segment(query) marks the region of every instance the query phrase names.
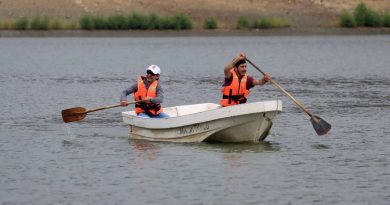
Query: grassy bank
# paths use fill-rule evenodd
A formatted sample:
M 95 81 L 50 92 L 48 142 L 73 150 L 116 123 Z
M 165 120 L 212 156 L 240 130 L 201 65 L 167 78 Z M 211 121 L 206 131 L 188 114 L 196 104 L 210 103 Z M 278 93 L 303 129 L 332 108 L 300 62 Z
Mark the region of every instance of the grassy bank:
M 100 30 L 144 30 L 151 31 L 155 30 L 159 31 L 166 30 L 220 30 L 225 28 L 219 28 L 219 19 L 214 16 L 205 17 L 200 21 L 194 22 L 190 16 L 180 13 L 169 16 L 159 16 L 153 13 L 147 14 L 136 12 L 129 14 L 125 14 L 119 13 L 107 16 L 101 15 L 86 14 L 81 16 L 77 21 L 73 21 L 66 19 L 51 18 L 46 16 L 35 16 L 30 18 L 22 17 L 15 19 L 0 19 L 0 30 L 32 31 L 49 30 L 85 30 L 89 31 Z M 359 3 L 352 12 L 344 11 L 340 14 L 339 23 L 337 26 L 349 28 L 374 27 L 390 27 L 390 13 L 380 13 L 368 7 L 363 3 Z M 229 26 L 229 30 L 262 30 L 275 29 L 296 28 L 296 25 L 288 19 L 279 17 L 258 15 L 257 17 L 251 16 L 240 16 L 233 22 L 234 26 Z M 328 27 L 324 28 L 318 26 L 319 29 L 331 29 Z
M 208 37 L 230 36 L 234 37 L 257 36 L 304 36 L 327 35 L 390 35 L 390 28 L 385 27 L 371 28 L 364 27 L 348 28 L 342 28 L 338 27 L 330 28 L 295 28 L 292 27 L 288 28 L 258 29 L 245 29 L 239 30 L 235 29 L 231 30 L 223 29 L 206 29 L 178 30 L 83 30 L 79 29 L 67 30 L 0 30 L 0 38 L 3 37 L 193 37 L 197 37 L 201 36 Z
M 114 15 L 106 17 L 103 16 L 87 15 L 82 16 L 79 22 L 81 29 L 92 30 L 106 30 L 104 29 L 113 30 L 183 30 L 192 29 L 193 25 L 192 19 L 188 16 L 184 14 L 178 14 L 171 16 L 158 16 L 154 14 L 147 15 L 140 13 L 135 12 L 129 15 L 119 14 Z
M 81 17 L 78 22 L 74 22 L 58 19 L 51 19 L 46 16 L 36 16 L 31 19 L 24 17 L 19 18 L 15 20 L 0 20 L 0 30 L 72 30 L 76 29 L 93 30 L 192 30 L 194 24 L 192 19 L 190 16 L 183 14 L 177 14 L 170 16 L 160 16 L 153 14 L 146 14 L 135 12 L 129 15 L 123 14 L 118 14 L 106 16 L 86 14 Z M 291 23 L 286 19 L 271 17 L 252 18 L 244 16 L 240 16 L 236 22 L 236 29 L 263 29 L 287 27 L 291 26 Z M 218 18 L 211 16 L 204 19 L 202 23 L 202 29 L 219 29 L 218 24 Z

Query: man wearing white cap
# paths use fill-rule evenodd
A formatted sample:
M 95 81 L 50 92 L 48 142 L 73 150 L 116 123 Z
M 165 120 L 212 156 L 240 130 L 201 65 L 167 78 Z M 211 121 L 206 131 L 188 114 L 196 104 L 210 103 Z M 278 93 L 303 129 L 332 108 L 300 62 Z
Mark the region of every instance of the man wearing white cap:
M 150 65 L 146 70 L 146 76 L 138 76 L 137 83 L 132 84 L 131 86 L 122 92 L 121 97 L 120 104 L 123 106 L 128 106 L 127 97 L 129 94 L 134 93 L 134 101 L 142 101 L 135 104 L 135 111 L 139 117 L 148 118 L 166 118 L 170 117 L 168 114 L 163 112 L 163 109 L 160 104 L 163 102 L 164 94 L 162 89 L 158 82 L 160 75 L 160 70 L 159 66 L 155 65 Z

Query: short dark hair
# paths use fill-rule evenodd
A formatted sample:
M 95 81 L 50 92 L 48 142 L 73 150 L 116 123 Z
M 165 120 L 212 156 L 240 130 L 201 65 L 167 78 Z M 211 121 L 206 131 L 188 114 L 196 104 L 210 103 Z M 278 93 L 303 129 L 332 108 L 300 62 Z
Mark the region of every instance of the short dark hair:
M 241 65 L 241 64 L 245 64 L 246 62 L 246 60 L 244 59 L 242 59 L 238 61 L 234 64 L 234 67 L 237 67 Z

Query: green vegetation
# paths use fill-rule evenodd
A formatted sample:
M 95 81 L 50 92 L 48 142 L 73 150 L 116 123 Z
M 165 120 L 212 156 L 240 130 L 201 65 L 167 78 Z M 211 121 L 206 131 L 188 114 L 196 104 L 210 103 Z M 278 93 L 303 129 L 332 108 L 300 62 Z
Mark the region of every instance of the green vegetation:
M 31 29 L 34 30 L 48 30 L 49 28 L 49 18 L 46 16 L 35 16 L 32 20 L 30 26 Z
M 51 19 L 51 20 L 47 17 L 36 16 L 31 20 L 30 20 L 26 17 L 21 17 L 15 20 L 1 20 L 0 23 L 0 30 L 10 29 L 17 30 L 29 30 L 27 29 L 36 30 L 48 30 L 53 29 L 51 30 L 66 29 L 75 29 L 77 28 L 77 24 L 73 22 L 61 20 L 59 19 Z
M 130 15 L 117 14 L 110 16 L 106 17 L 90 15 L 85 15 L 81 17 L 79 22 L 82 29 L 91 30 L 107 29 L 114 30 L 126 30 L 130 29 L 147 30 L 164 30 L 173 29 L 177 30 L 192 29 L 192 21 L 190 17 L 186 15 L 182 14 L 177 14 L 173 16 L 167 16 L 161 17 L 154 14 L 147 15 L 135 12 Z
M 289 27 L 290 25 L 289 21 L 285 19 L 279 18 L 266 17 L 262 17 L 257 19 L 249 19 L 248 17 L 242 16 L 238 18 L 236 28 L 239 29 L 263 29 L 274 28 Z
M 217 21 L 215 17 L 208 17 L 210 18 L 206 18 L 203 23 L 203 28 L 206 29 L 214 29 L 218 28 Z
M 128 18 L 125 16 L 120 14 L 116 14 L 116 15 L 109 16 L 104 22 L 106 22 L 106 28 L 112 30 L 124 30 L 129 29 L 129 18 Z
M 127 28 L 130 29 L 137 29 L 141 30 L 152 29 L 157 29 L 160 27 L 161 27 L 159 19 L 161 18 L 154 14 L 152 14 L 148 16 L 141 13 L 135 12 L 129 16 L 128 20 L 128 24 Z
M 239 29 L 245 29 L 250 28 L 250 22 L 248 17 L 244 16 L 240 16 L 237 21 L 237 23 L 236 28 Z
M 30 20 L 25 17 L 14 20 L 0 20 L 0 29 L 6 29 L 25 30 L 29 29 L 34 30 L 67 29 L 74 29 L 79 28 L 87 30 L 100 30 L 104 29 L 117 30 L 126 30 L 130 29 L 147 30 L 179 30 L 192 29 L 193 24 L 191 18 L 184 14 L 178 14 L 171 16 L 163 16 L 161 17 L 154 14 L 146 15 L 135 12 L 130 15 L 117 14 L 105 17 L 97 15 L 84 15 L 80 17 L 78 23 L 56 19 L 50 19 L 45 16 L 35 16 Z
M 190 17 L 184 14 L 178 14 L 174 16 L 173 17 L 173 22 L 175 29 L 192 29 L 192 21 Z
M 59 19 L 53 19 L 49 21 L 49 27 L 48 29 L 56 30 L 75 29 L 77 28 L 77 24 L 73 22 L 61 20 Z
M 382 19 L 383 23 L 383 26 L 386 27 L 390 27 L 390 13 L 385 13 L 387 14 L 384 14 Z
M 354 18 L 349 12 L 345 11 L 343 11 L 340 17 L 340 26 L 345 27 L 355 27 L 357 26 L 356 22 Z
M 13 23 L 12 28 L 16 30 L 26 30 L 28 27 L 29 23 L 27 18 L 26 17 L 22 17 L 18 19 Z
M 79 21 L 80 27 L 87 30 L 91 30 L 95 28 L 96 28 L 94 22 L 94 18 L 93 16 L 85 15 L 81 17 Z M 105 27 L 105 22 L 104 25 Z
M 181 30 L 192 29 L 193 22 L 190 16 L 181 13 L 169 16 L 159 16 L 155 14 L 145 14 L 138 12 L 134 12 L 130 14 L 122 14 L 120 13 L 107 16 L 88 14 L 82 15 L 77 22 L 57 18 L 51 19 L 46 16 L 36 16 L 31 18 L 23 17 L 16 19 L 0 19 L 0 30 L 8 29 L 19 30 L 44 30 L 73 29 L 96 30 Z M 390 13 L 381 14 L 368 7 L 363 3 L 359 3 L 351 13 L 345 10 L 340 14 L 339 21 L 339 26 L 344 27 L 390 27 Z M 263 29 L 287 27 L 291 26 L 290 21 L 284 18 L 266 17 L 256 17 L 240 16 L 237 20 L 235 25 L 236 29 Z M 204 19 L 202 29 L 218 29 L 218 24 L 217 19 L 214 15 Z
M 376 27 L 381 26 L 381 18 L 379 14 L 373 10 L 367 7 L 364 3 L 359 3 L 355 9 L 354 14 L 354 15 L 357 25 L 359 26 Z
M 290 22 L 285 19 L 277 18 L 263 17 L 256 20 L 253 27 L 259 29 L 275 28 L 288 27 L 290 26 Z
M 343 27 L 357 27 L 355 26 L 364 27 L 380 27 L 382 26 L 389 27 L 390 21 L 390 15 L 387 13 L 382 16 L 379 13 L 368 7 L 363 3 L 361 3 L 356 6 L 352 15 L 346 11 L 343 11 L 340 16 L 340 26 Z
M 257 19 L 254 21 L 253 28 L 263 29 L 267 29 L 272 27 L 272 24 L 269 18 L 260 18 L 258 19 Z

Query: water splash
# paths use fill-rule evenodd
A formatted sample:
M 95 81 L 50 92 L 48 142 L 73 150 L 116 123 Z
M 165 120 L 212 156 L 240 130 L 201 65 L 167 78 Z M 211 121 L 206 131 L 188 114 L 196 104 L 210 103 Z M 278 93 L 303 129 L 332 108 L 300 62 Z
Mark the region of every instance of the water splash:
M 69 124 L 68 123 L 64 123 L 65 129 L 68 137 L 67 139 L 63 139 L 62 143 L 64 144 L 62 145 L 68 145 L 77 144 L 79 143 L 77 139 L 76 140 L 76 135 L 73 133 L 71 128 Z

